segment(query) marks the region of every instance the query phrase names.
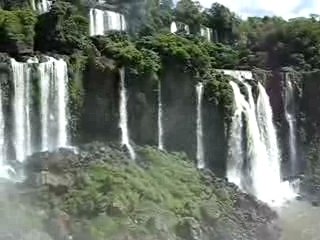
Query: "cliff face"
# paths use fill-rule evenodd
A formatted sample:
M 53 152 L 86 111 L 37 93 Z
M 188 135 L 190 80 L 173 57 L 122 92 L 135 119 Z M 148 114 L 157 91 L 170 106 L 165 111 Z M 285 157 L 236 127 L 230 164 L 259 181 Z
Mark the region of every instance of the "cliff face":
M 196 106 L 195 83 L 194 79 L 188 74 L 183 73 L 181 68 L 175 67 L 173 64 L 172 67 L 168 69 L 164 69 L 162 76 L 163 102 L 164 110 L 164 139 L 165 145 L 168 150 L 173 150 L 184 151 L 195 160 L 196 146 Z
M 79 121 L 81 122 L 79 130 L 80 130 L 79 138 L 81 142 L 88 142 L 96 140 L 101 140 L 110 141 L 119 139 L 120 134 L 118 126 L 119 118 L 118 108 L 119 98 L 119 73 L 115 67 L 111 65 L 111 68 L 105 67 L 99 67 L 95 65 L 95 62 L 89 62 L 82 74 L 83 78 L 83 86 L 84 90 L 83 103 L 83 108 L 79 110 L 82 112 Z M 111 60 L 104 59 L 104 61 L 109 61 Z
M 128 100 L 128 125 L 132 142 L 138 145 L 158 145 L 158 108 L 159 80 L 161 83 L 163 117 L 162 122 L 164 133 L 163 139 L 166 151 L 181 151 L 187 153 L 192 159 L 196 159 L 196 93 L 195 89 L 196 79 L 173 63 L 172 66 L 168 65 L 158 74 L 151 74 L 139 76 L 127 69 L 125 77 Z M 83 73 L 84 101 L 80 119 L 81 125 L 78 137 L 81 142 L 89 142 L 94 140 L 113 141 L 118 142 L 120 138 L 119 121 L 119 69 L 115 67 L 111 70 L 107 68 L 101 70 L 96 68 L 95 64 L 89 64 Z M 204 98 L 202 105 L 203 109 L 204 146 L 207 165 L 223 175 L 225 169 L 227 150 L 227 125 L 225 122 L 225 114 L 222 107 L 213 101 L 208 96 Z
M 156 146 L 158 143 L 158 96 L 159 92 L 158 85 L 158 81 L 161 81 L 157 75 L 158 74 L 149 74 L 140 76 L 128 71 L 125 76 L 127 88 L 128 100 L 128 117 L 130 133 L 130 137 L 135 144 L 142 145 L 151 145 Z

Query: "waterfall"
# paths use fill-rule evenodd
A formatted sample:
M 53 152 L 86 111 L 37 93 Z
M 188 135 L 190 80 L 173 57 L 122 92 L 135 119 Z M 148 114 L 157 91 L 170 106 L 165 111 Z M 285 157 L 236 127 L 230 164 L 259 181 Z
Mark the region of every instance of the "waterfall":
M 200 82 L 196 85 L 197 101 L 197 164 L 199 169 L 201 169 L 205 167 L 204 156 L 203 137 L 203 133 L 202 114 L 202 108 L 203 88 L 203 83 L 200 83 Z
M 40 105 L 41 119 L 41 151 L 52 150 L 59 147 L 66 147 L 68 142 L 67 123 L 67 100 L 68 102 L 67 87 L 68 78 L 67 71 L 67 65 L 65 61 L 61 59 L 59 60 L 49 57 L 47 62 L 40 63 L 38 69 L 40 77 L 40 83 L 41 101 Z
M 125 19 L 123 15 L 116 12 L 110 11 L 106 10 L 108 11 L 104 11 L 105 18 L 107 18 L 107 24 L 105 28 L 107 29 L 105 30 L 115 30 L 122 31 L 126 29 L 126 24 Z
M 48 12 L 52 4 L 52 2 L 47 0 L 38 0 L 37 5 L 37 9 L 40 14 L 42 14 Z
M 259 199 L 269 202 L 273 197 L 271 193 L 274 190 L 272 185 L 268 184 L 272 182 L 265 174 L 268 172 L 268 156 L 266 146 L 262 140 L 256 114 L 256 108 L 253 97 L 252 93 L 252 89 L 249 84 L 245 83 L 248 95 L 248 99 L 249 108 L 245 112 L 247 120 L 247 125 L 248 157 L 251 162 L 251 170 L 250 174 L 252 179 L 252 190 Z
M 162 93 L 161 82 L 159 79 L 158 84 L 158 147 L 160 150 L 164 150 L 163 133 L 163 115 L 162 98 Z
M 207 41 L 211 41 L 212 39 L 212 30 L 210 28 L 206 27 L 202 27 L 200 30 L 200 35 L 206 39 Z
M 229 144 L 229 157 L 227 167 L 227 174 L 228 180 L 236 184 L 245 191 L 251 192 L 263 201 L 272 204 L 280 204 L 284 201 L 293 197 L 294 193 L 287 182 L 282 182 L 281 177 L 280 166 L 281 160 L 277 141 L 276 130 L 273 124 L 272 110 L 270 105 L 269 98 L 264 87 L 258 82 L 258 96 L 257 103 L 255 103 L 252 92 L 252 87 L 243 78 L 250 79 L 250 75 L 246 72 L 242 73 L 238 72 L 233 72 L 229 75 L 235 76 L 245 88 L 247 93 L 247 100 L 245 95 L 241 93 L 239 85 L 232 81 L 230 83 L 234 93 L 235 111 L 232 120 Z M 244 138 L 243 134 L 246 134 L 246 153 L 243 147 Z M 246 121 L 246 125 L 243 124 L 242 114 Z M 245 131 L 242 130 L 245 126 Z M 244 172 L 243 168 L 246 168 Z
M 270 168 L 270 173 L 273 174 L 272 180 L 281 181 L 280 167 L 281 163 L 280 153 L 277 140 L 276 130 L 273 123 L 273 116 L 272 109 L 270 104 L 269 97 L 266 92 L 265 88 L 258 82 L 259 96 L 257 102 L 257 111 L 258 119 L 262 140 L 266 147 L 269 160 Z
M 227 176 L 228 180 L 243 189 L 246 188 L 242 184 L 242 168 L 244 164 L 244 159 L 245 153 L 242 144 L 244 140 L 243 135 L 243 122 L 242 115 L 246 108 L 248 108 L 247 102 L 244 97 L 241 93 L 238 85 L 231 80 L 230 84 L 233 90 L 234 96 L 235 109 L 234 114 L 232 118 L 231 128 L 230 132 L 232 133 L 229 140 L 229 155 L 227 163 Z
M 135 153 L 133 148 L 130 143 L 129 133 L 128 126 L 127 107 L 127 99 L 125 83 L 125 70 L 126 69 L 122 68 L 119 70 L 120 74 L 120 98 L 119 109 L 120 117 L 119 126 L 121 130 L 121 144 L 127 148 L 132 159 L 135 159 Z
M 296 174 L 297 170 L 297 157 L 296 146 L 297 148 L 296 139 L 296 129 L 295 114 L 294 95 L 294 91 L 292 83 L 286 73 L 285 81 L 286 79 L 285 98 L 285 108 L 284 108 L 286 120 L 289 126 L 289 156 L 291 167 L 291 174 Z
M 39 150 L 45 151 L 68 146 L 68 113 L 67 109 L 68 95 L 67 86 L 68 80 L 67 65 L 65 61 L 47 57 L 47 62 L 39 63 L 38 58 L 31 58 L 24 62 L 18 62 L 14 59 L 11 59 L 11 65 L 13 81 L 13 102 L 11 103 L 13 116 L 12 123 L 12 129 L 5 130 L 4 125 L 4 118 L 2 110 L 1 93 L 0 97 L 0 136 L 6 136 L 5 132 L 12 133 L 12 141 L 16 160 L 22 162 L 28 156 Z M 6 161 L 7 145 L 4 139 L 0 139 L 0 165 Z M 34 103 L 38 101 L 34 94 L 39 92 L 40 99 L 38 109 Z M 39 77 L 38 83 L 30 77 L 36 72 Z M 41 136 L 41 141 L 36 141 L 38 132 Z
M 13 59 L 11 59 L 11 65 L 13 73 L 14 90 L 13 109 L 13 113 L 14 117 L 13 122 L 14 127 L 13 132 L 13 141 L 16 155 L 16 159 L 20 162 L 24 160 L 26 156 L 30 155 L 33 151 L 32 147 L 32 139 L 31 137 L 32 131 L 30 119 L 31 102 L 30 85 L 30 67 L 27 63 L 23 63 L 17 62 Z
M 177 31 L 177 26 L 175 22 L 172 22 L 170 28 L 170 32 L 172 33 L 176 33 Z
M 90 9 L 89 13 L 90 17 L 90 36 L 100 35 L 104 35 L 105 32 L 104 27 L 104 13 L 102 10 L 96 9 Z
M 107 10 L 103 10 L 92 8 L 91 8 L 89 12 L 90 26 L 90 36 L 100 35 L 104 35 L 107 31 L 114 30 L 119 31 L 123 31 L 127 28 L 125 19 L 124 15 L 123 15 L 119 13 Z

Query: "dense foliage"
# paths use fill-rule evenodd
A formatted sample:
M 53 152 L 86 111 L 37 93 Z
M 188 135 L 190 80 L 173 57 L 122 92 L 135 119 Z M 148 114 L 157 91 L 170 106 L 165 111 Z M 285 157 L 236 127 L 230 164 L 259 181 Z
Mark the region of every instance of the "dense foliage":
M 49 12 L 39 16 L 38 21 L 36 26 L 35 49 L 44 52 L 48 51 L 55 52 L 62 54 L 70 54 L 77 50 L 84 50 L 89 48 L 90 44 L 88 36 L 88 28 L 89 26 L 87 18 L 77 14 L 77 8 L 69 3 L 65 2 L 56 2 L 51 8 Z
M 139 49 L 136 47 L 135 43 L 128 39 L 127 35 L 115 32 L 104 37 L 100 36 L 96 37 L 92 39 L 93 43 L 99 52 L 103 55 L 114 60 L 118 61 L 119 66 L 124 65 L 130 67 L 140 73 L 158 72 L 160 65 L 160 61 L 158 55 L 154 52 L 143 47 Z
M 34 26 L 36 22 L 36 18 L 35 14 L 31 11 L 27 10 L 22 10 L 12 11 L 0 10 L 0 51 L 4 52 L 8 52 L 14 54 L 21 52 L 28 52 L 32 51 L 33 47 L 34 35 L 35 34 L 34 30 Z

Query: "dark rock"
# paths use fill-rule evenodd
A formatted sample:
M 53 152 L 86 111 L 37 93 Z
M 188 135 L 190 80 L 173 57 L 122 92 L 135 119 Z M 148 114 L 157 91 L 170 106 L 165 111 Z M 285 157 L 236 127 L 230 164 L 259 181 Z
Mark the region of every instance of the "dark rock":
M 177 228 L 177 235 L 183 239 L 186 240 L 201 240 L 201 228 L 199 222 L 194 219 L 195 218 L 191 218 L 185 217 L 187 218 L 183 218 L 178 224 L 176 228 Z

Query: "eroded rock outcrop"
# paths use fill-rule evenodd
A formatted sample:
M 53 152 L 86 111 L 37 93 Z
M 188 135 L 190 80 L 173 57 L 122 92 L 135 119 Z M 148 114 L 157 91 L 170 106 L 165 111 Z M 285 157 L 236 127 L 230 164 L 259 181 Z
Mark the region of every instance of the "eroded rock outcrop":
M 130 160 L 126 151 L 116 144 L 106 145 L 99 142 L 80 146 L 76 153 L 72 150 L 60 150 L 54 153 L 41 153 L 31 156 L 26 163 L 27 175 L 27 181 L 19 188 L 32 189 L 39 193 L 27 196 L 37 205 L 48 207 L 41 208 L 46 214 L 59 222 L 60 216 L 68 216 L 69 226 L 56 224 L 60 230 L 72 234 L 75 239 L 123 239 L 217 239 L 274 240 L 279 238 L 280 230 L 275 226 L 277 215 L 268 207 L 251 196 L 240 192 L 237 187 L 217 177 L 208 170 L 199 172 L 185 154 L 163 152 L 151 147 L 136 147 L 137 157 L 136 163 Z M 44 181 L 37 181 L 44 176 L 51 176 Z M 55 211 L 65 213 L 53 215 Z

